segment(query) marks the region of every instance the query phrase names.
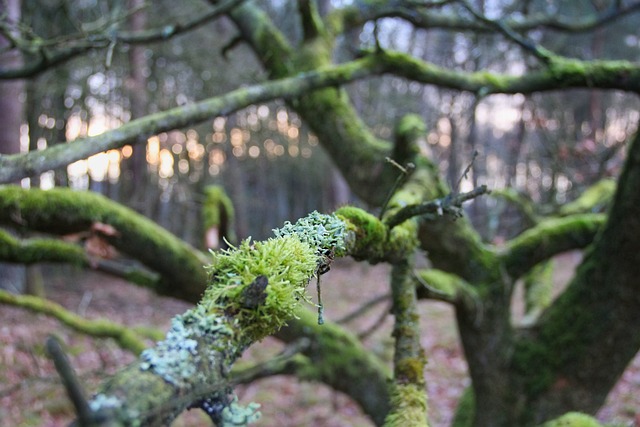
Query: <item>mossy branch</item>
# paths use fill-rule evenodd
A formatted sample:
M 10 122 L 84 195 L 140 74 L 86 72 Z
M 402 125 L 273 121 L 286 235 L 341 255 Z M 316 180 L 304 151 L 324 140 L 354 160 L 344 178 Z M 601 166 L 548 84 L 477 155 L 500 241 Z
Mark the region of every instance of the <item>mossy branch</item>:
M 514 279 L 519 278 L 537 264 L 558 254 L 573 249 L 582 249 L 592 242 L 596 234 L 602 227 L 606 220 L 606 216 L 602 214 L 582 214 L 568 217 L 544 220 L 537 226 L 530 229 L 508 242 L 500 257 L 506 272 Z
M 120 347 L 137 355 L 141 353 L 147 346 L 143 338 L 157 340 L 163 335 L 160 331 L 147 328 L 130 328 L 104 319 L 98 320 L 92 320 L 86 319 L 71 312 L 60 305 L 49 300 L 29 295 L 15 295 L 0 289 L 0 303 L 23 308 L 33 312 L 53 317 L 72 329 L 87 335 L 98 338 L 113 338 Z
M 154 287 L 158 284 L 159 276 L 136 265 L 128 265 L 115 261 L 89 256 L 86 250 L 74 243 L 54 238 L 40 238 L 18 239 L 0 228 L 0 261 L 27 265 L 46 262 L 71 264 L 93 269 L 104 272 L 113 276 L 122 278 L 138 285 L 146 287 Z
M 0 228 L 0 261 L 29 265 L 44 262 L 51 262 L 68 263 L 78 265 L 89 265 L 90 261 L 86 253 L 81 247 L 74 243 L 66 242 L 59 239 L 36 238 L 28 239 L 18 239 Z
M 357 236 L 367 239 L 374 246 L 381 246 L 389 242 L 386 233 L 371 233 L 370 220 L 364 213 L 351 208 L 349 213 L 365 221 L 357 225 L 336 215 L 322 215 L 315 212 L 293 224 L 289 223 L 274 232 L 277 237 L 264 241 L 253 242 L 246 240 L 236 248 L 215 253 L 209 269 L 209 285 L 200 303 L 193 309 L 173 319 L 172 326 L 165 338 L 153 348 L 145 350 L 138 361 L 105 383 L 91 403 L 93 410 L 121 425 L 126 425 L 134 420 L 144 425 L 169 421 L 186 408 L 196 406 L 207 410 L 214 420 L 224 416 L 225 410 L 241 410 L 229 403 L 227 388 L 229 384 L 228 373 L 236 360 L 248 346 L 280 329 L 288 321 L 296 316 L 298 304 L 307 299 L 305 289 L 311 278 L 335 257 L 349 255 L 355 247 L 360 249 Z M 372 216 L 376 228 L 382 226 L 379 220 Z M 144 385 L 145 395 L 137 394 Z M 250 411 L 249 419 L 256 414 Z M 359 229 L 362 224 L 369 228 Z
M 612 179 L 606 178 L 597 182 L 588 188 L 576 199 L 571 202 L 562 205 L 558 212 L 559 216 L 567 216 L 582 213 L 588 213 L 603 212 L 607 209 L 611 202 L 615 193 L 616 187 L 616 182 Z
M 410 218 L 417 216 L 425 216 L 434 214 L 440 216 L 446 213 L 451 215 L 455 218 L 461 216 L 461 207 L 464 202 L 475 198 L 489 192 L 486 186 L 483 185 L 469 192 L 451 194 L 446 197 L 414 205 L 407 206 L 399 210 L 393 215 L 385 219 L 385 223 L 388 227 L 392 228 Z
M 427 398 L 424 375 L 425 355 L 420 343 L 419 318 L 417 311 L 416 287 L 412 275 L 412 267 L 411 262 L 407 261 L 394 265 L 391 276 L 393 307 L 392 311 L 395 317 L 395 323 L 393 333 L 395 340 L 394 367 L 394 381 L 390 388 L 390 396 L 391 410 L 385 420 L 385 427 L 416 426 L 428 426 L 427 415 Z
M 465 280 L 454 274 L 432 268 L 414 271 L 414 275 L 417 282 L 417 293 L 419 298 L 426 298 L 446 302 L 453 304 L 461 304 L 465 306 L 468 313 L 477 312 L 479 316 L 481 313 L 481 305 L 480 298 L 475 289 Z
M 42 232 L 55 235 L 64 235 L 83 232 L 98 233 L 101 239 L 119 251 L 139 261 L 148 268 L 160 275 L 160 281 L 139 281 L 157 286 L 153 289 L 159 294 L 177 297 L 191 301 L 198 301 L 205 287 L 207 276 L 202 266 L 208 261 L 207 257 L 166 230 L 136 212 L 93 192 L 75 191 L 65 188 L 57 188 L 45 191 L 37 189 L 26 190 L 16 186 L 0 186 L 0 224 L 6 224 L 18 230 Z M 71 247 L 63 242 L 53 244 L 50 238 L 43 254 L 52 254 L 53 248 L 64 249 L 65 254 L 70 255 L 72 251 Z M 102 233 L 98 230 L 92 230 L 95 224 L 105 224 L 112 228 L 111 233 Z M 87 255 L 76 249 L 79 264 L 87 262 Z

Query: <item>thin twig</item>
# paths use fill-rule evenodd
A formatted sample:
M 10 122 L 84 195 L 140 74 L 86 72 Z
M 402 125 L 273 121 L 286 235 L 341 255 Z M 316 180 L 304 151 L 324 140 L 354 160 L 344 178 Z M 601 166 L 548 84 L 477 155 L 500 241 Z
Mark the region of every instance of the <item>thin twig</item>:
M 383 204 L 379 215 L 379 219 L 381 219 L 385 212 L 392 197 L 395 192 L 407 179 L 413 171 L 415 169 L 415 165 L 413 163 L 409 163 L 404 167 L 391 158 L 387 157 L 384 159 L 393 166 L 397 168 L 401 173 L 398 177 L 394 183 L 385 200 Z
M 93 425 L 93 420 L 92 412 L 87 400 L 86 395 L 81 384 L 76 375 L 60 343 L 57 338 L 53 336 L 49 336 L 46 341 L 46 349 L 50 356 L 61 379 L 69 397 L 76 410 L 80 425 Z
M 508 38 L 544 62 L 549 63 L 553 58 L 553 53 L 543 47 L 538 45 L 533 41 L 524 37 L 516 32 L 501 20 L 493 20 L 487 17 L 478 11 L 466 0 L 461 0 L 460 2 L 464 8 L 470 12 L 474 17 L 483 23 L 499 31 Z
M 387 293 L 382 295 L 377 296 L 362 305 L 350 313 L 336 321 L 337 324 L 344 324 L 352 321 L 363 315 L 377 305 L 381 303 L 390 299 L 390 295 L 391 294 Z
M 324 309 L 321 295 L 320 278 L 321 274 L 317 274 L 317 291 L 318 305 L 317 303 L 318 311 L 318 324 L 320 325 L 324 324 L 324 317 L 323 319 Z
M 463 179 L 468 179 L 468 174 L 471 170 L 476 159 L 477 159 L 478 155 L 479 154 L 477 150 L 474 150 L 471 161 L 469 163 L 458 180 L 454 188 L 457 193 L 460 189 L 460 186 Z
M 446 197 L 414 205 L 409 205 L 401 209 L 393 215 L 385 220 L 385 223 L 390 229 L 410 218 L 423 215 L 437 213 L 439 217 L 445 213 L 451 214 L 455 217 L 461 216 L 460 208 L 463 202 L 473 199 L 489 192 L 486 185 L 482 185 L 469 192 L 454 194 L 450 194 Z
M 360 340 L 364 340 L 370 336 L 381 327 L 387 318 L 391 309 L 392 305 L 390 302 L 380 314 L 374 323 L 368 328 L 361 332 L 357 335 Z

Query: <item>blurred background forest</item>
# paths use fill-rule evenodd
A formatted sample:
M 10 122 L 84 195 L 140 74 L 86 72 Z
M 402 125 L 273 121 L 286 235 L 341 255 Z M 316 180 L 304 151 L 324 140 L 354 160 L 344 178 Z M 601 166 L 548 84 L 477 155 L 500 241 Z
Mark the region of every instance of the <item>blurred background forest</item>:
M 600 90 L 568 90 L 532 95 L 494 95 L 488 98 L 414 82 L 392 76 L 381 76 L 347 84 L 347 91 L 361 116 L 380 138 L 391 138 L 398 118 L 408 113 L 418 113 L 428 125 L 426 144 L 450 187 L 466 191 L 486 184 L 494 193 L 468 204 L 466 213 L 487 242 L 501 243 L 535 222 L 538 215 L 556 212 L 601 179 L 617 177 L 624 159 L 626 143 L 640 118 L 640 101 L 633 94 Z M 233 202 L 235 236 L 262 239 L 272 236 L 272 229 L 315 210 L 327 213 L 347 203 L 368 207 L 357 199 L 303 121 L 281 101 L 255 105 L 225 117 L 216 117 L 198 126 L 154 135 L 144 143 L 105 152 L 62 168 L 20 181 L 23 187 L 47 189 L 60 186 L 95 191 L 136 210 L 198 248 L 205 248 L 201 215 L 207 186 L 220 184 Z M 146 44 L 110 45 L 21 80 L 0 80 L 0 154 L 32 151 L 101 133 L 145 115 L 219 95 L 242 86 L 267 80 L 253 52 L 241 43 L 236 45 L 234 26 L 223 18 L 163 41 Z M 499 34 L 459 32 L 436 28 L 419 30 L 400 19 L 386 18 L 340 38 L 334 54 L 337 64 L 356 57 L 358 48 L 380 47 L 401 51 L 451 70 L 524 74 L 535 64 L 516 46 Z M 144 0 L 3 0 L 2 34 L 16 32 L 18 19 L 32 30 L 34 36 L 64 45 L 78 30 L 78 24 L 116 26 L 121 30 L 134 31 L 192 20 L 206 10 L 200 2 L 153 1 L 153 8 Z M 528 34 L 541 44 L 565 57 L 640 60 L 639 15 L 632 14 L 609 25 L 587 32 L 536 30 Z M 563 17 L 594 14 L 605 8 L 606 0 L 556 1 L 473 0 L 476 7 L 490 17 L 519 10 Z M 259 1 L 290 41 L 302 38 L 286 0 Z M 457 379 L 451 407 L 461 391 L 465 372 L 458 347 L 440 357 L 455 360 Z M 4 265 L 4 287 L 29 279 L 28 268 Z M 5 54 L 0 45 L 0 66 L 19 66 L 22 58 Z M 319 0 L 321 14 L 350 1 Z M 387 270 L 358 270 L 353 276 L 386 276 Z M 349 313 L 349 307 L 338 306 L 335 317 Z M 446 339 L 455 343 L 455 332 L 450 324 Z M 139 11 L 114 22 L 126 9 Z M 52 289 L 64 296 L 64 285 L 54 285 Z M 176 314 L 185 307 L 171 308 Z
M 436 161 L 451 185 L 455 185 L 477 151 L 471 172 L 462 183 L 462 190 L 486 184 L 493 190 L 510 189 L 526 197 L 529 209 L 516 209 L 502 197 L 483 198 L 472 203 L 470 218 L 488 241 L 515 234 L 534 205 L 539 212 L 553 211 L 602 178 L 613 176 L 619 171 L 625 143 L 639 114 L 637 97 L 610 91 L 571 90 L 540 96 L 495 96 L 482 100 L 470 94 L 408 82 L 398 77 L 378 77 L 348 85 L 349 92 L 363 118 L 383 138 L 390 137 L 396 119 L 406 113 L 418 111 L 429 127 L 427 141 Z M 22 182 L 33 187 L 67 186 L 100 192 L 139 211 L 200 248 L 203 244 L 199 218 L 204 188 L 212 183 L 224 186 L 235 206 L 237 236 L 262 239 L 285 220 L 297 218 L 314 209 L 327 212 L 344 203 L 357 202 L 299 117 L 280 102 L 252 106 L 228 117 L 219 117 L 194 128 L 160 134 L 148 139 L 146 146 L 110 151 Z M 100 133 L 140 116 L 224 93 L 241 85 L 263 80 L 253 54 L 243 45 L 234 46 L 232 24 L 219 20 L 161 43 L 117 47 L 105 57 L 105 51 L 95 51 L 27 80 L 0 83 L 21 92 L 20 104 L 4 101 L 0 126 L 3 130 L 0 150 L 5 153 L 41 149 L 50 145 Z M 382 19 L 377 33 L 381 46 L 405 52 L 453 70 L 525 73 L 529 64 L 518 49 L 498 35 L 415 29 L 399 19 Z M 640 38 L 636 16 L 632 15 L 613 25 L 586 34 L 537 32 L 538 42 L 567 57 L 637 60 L 640 55 Z M 76 2 L 23 0 L 20 11 L 23 21 L 42 37 L 60 40 L 76 30 L 74 22 L 98 22 L 107 11 L 117 14 L 120 8 L 90 0 Z M 159 2 L 119 24 L 135 31 L 150 22 L 156 27 L 198 15 L 198 2 Z M 530 8 L 552 8 L 557 15 L 593 12 L 598 2 L 530 2 Z M 285 2 L 264 2 L 277 25 L 293 40 L 299 37 Z M 373 24 L 336 47 L 337 61 L 354 56 L 354 46 L 374 45 Z M 518 1 L 479 1 L 488 14 L 517 6 Z M 144 0 L 129 0 L 128 8 L 143 8 Z M 331 1 L 324 0 L 321 9 L 331 8 Z M 10 129 L 20 129 L 19 138 L 11 134 Z M 8 120 L 21 120 L 19 128 Z

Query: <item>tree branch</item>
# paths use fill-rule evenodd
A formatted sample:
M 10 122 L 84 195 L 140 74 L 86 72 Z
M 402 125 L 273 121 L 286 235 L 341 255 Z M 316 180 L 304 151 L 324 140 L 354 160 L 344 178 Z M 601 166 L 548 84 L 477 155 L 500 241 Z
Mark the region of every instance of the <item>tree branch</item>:
M 34 41 L 12 36 L 12 45 L 27 54 L 36 53 L 38 57 L 16 68 L 0 69 L 0 80 L 4 80 L 35 77 L 39 74 L 74 58 L 91 50 L 108 48 L 116 43 L 131 44 L 145 44 L 167 40 L 178 35 L 194 30 L 229 12 L 246 0 L 226 0 L 209 11 L 197 16 L 186 22 L 166 25 L 162 27 L 133 32 L 123 31 L 113 31 L 108 28 L 113 22 L 101 23 L 100 27 L 75 34 L 49 40 L 38 39 Z M 10 33 L 6 22 L 1 23 L 0 29 L 5 36 Z
M 74 161 L 84 159 L 94 154 L 142 141 L 147 137 L 161 132 L 188 126 L 219 116 L 224 116 L 252 104 L 279 98 L 287 98 L 299 95 L 318 88 L 349 82 L 365 76 L 382 72 L 381 68 L 372 57 L 317 72 L 304 73 L 297 76 L 238 89 L 227 94 L 141 118 L 128 123 L 118 128 L 97 136 L 79 139 L 66 144 L 54 144 L 44 150 L 12 155 L 0 155 L 0 183 L 7 183 L 64 166 Z
M 315 212 L 293 224 L 286 223 L 284 227 L 274 231 L 277 237 L 263 242 L 244 242 L 237 248 L 215 254 L 210 270 L 210 283 L 198 306 L 173 319 L 172 326 L 164 340 L 141 354 L 140 360 L 104 383 L 99 392 L 91 402 L 92 410 L 123 426 L 135 419 L 143 425 L 169 422 L 185 408 L 201 406 L 215 419 L 226 416 L 224 408 L 231 408 L 227 395 L 228 373 L 232 365 L 245 349 L 253 343 L 275 332 L 293 317 L 310 279 L 326 261 L 326 254 L 329 250 L 336 256 L 345 256 L 361 245 L 356 236 L 367 236 L 369 230 L 361 230 L 358 225 L 333 215 L 321 215 Z M 261 276 L 267 285 L 262 291 L 267 297 L 258 299 L 256 304 L 247 305 L 247 292 Z M 323 347 L 325 351 L 332 349 L 328 345 Z M 368 236 L 375 239 L 378 235 Z
M 163 335 L 160 331 L 147 328 L 130 328 L 104 319 L 92 320 L 86 319 L 73 313 L 56 303 L 46 299 L 28 295 L 16 295 L 0 289 L 0 303 L 19 307 L 55 318 L 67 326 L 81 333 L 98 338 L 113 338 L 120 347 L 137 355 L 141 353 L 147 346 L 144 342 L 144 338 L 159 340 Z
M 409 205 L 399 210 L 385 220 L 385 224 L 390 228 L 392 228 L 408 219 L 418 216 L 425 216 L 436 213 L 439 217 L 445 213 L 452 215 L 455 218 L 462 216 L 460 208 L 465 201 L 471 200 L 479 196 L 489 192 L 485 184 L 469 192 L 453 194 L 450 194 L 446 197 L 414 205 Z
M 160 275 L 155 291 L 160 294 L 177 297 L 191 301 L 198 301 L 206 283 L 206 273 L 201 266 L 208 262 L 209 258 L 153 222 L 137 213 L 95 193 L 75 191 L 65 188 L 56 188 L 45 191 L 37 189 L 23 189 L 16 186 L 0 186 L 0 224 L 7 224 L 19 230 L 23 229 L 61 235 L 90 230 L 93 224 L 99 223 L 111 226 L 116 232 L 109 235 L 100 235 L 103 240 L 121 252 L 129 255 Z M 65 255 L 66 262 L 73 262 L 73 258 L 66 252 L 78 254 L 77 262 L 92 262 L 80 248 L 74 249 L 64 242 L 53 242 L 50 238 L 46 242 L 45 253 L 53 257 L 58 249 L 64 249 L 57 256 Z
M 425 385 L 424 368 L 426 357 L 420 342 L 420 335 L 417 308 L 416 286 L 412 277 L 412 262 L 406 261 L 393 266 L 391 282 L 393 306 L 392 310 L 395 317 L 393 335 L 395 339 L 394 368 L 394 380 L 390 393 L 391 411 L 386 417 L 384 425 L 389 427 L 412 426 L 428 426 L 427 415 L 427 397 Z
M 602 227 L 606 220 L 606 216 L 602 214 L 581 214 L 562 218 L 542 220 L 537 226 L 530 229 L 508 242 L 501 254 L 500 258 L 504 266 L 506 273 L 514 279 L 519 278 L 537 264 L 565 251 L 584 248 L 592 242 L 597 233 Z
M 59 239 L 51 238 L 41 238 L 19 239 L 0 229 L 0 261 L 27 265 L 45 262 L 66 263 L 87 267 L 124 279 L 141 286 L 148 287 L 155 287 L 159 281 L 158 275 L 138 266 L 121 262 L 89 256 L 87 250 L 76 244 Z
M 297 312 L 298 319 L 292 321 L 285 327 L 276 333 L 275 337 L 287 343 L 291 343 L 307 338 L 311 344 L 308 348 L 303 349 L 302 354 L 308 358 L 310 365 L 308 370 L 300 370 L 295 374 L 306 380 L 320 381 L 336 390 L 343 392 L 352 398 L 372 420 L 377 425 L 381 425 L 389 411 L 389 399 L 388 380 L 391 374 L 386 364 L 371 352 L 367 350 L 355 336 L 331 321 L 318 326 L 316 314 L 311 310 L 303 308 Z
M 492 27 L 480 21 L 462 18 L 457 11 L 445 12 L 434 12 L 432 8 L 453 3 L 448 1 L 438 2 L 424 2 L 404 1 L 386 4 L 380 7 L 364 7 L 358 4 L 350 7 L 340 8 L 332 13 L 331 18 L 336 28 L 349 29 L 359 27 L 367 22 L 387 17 L 394 17 L 401 18 L 412 24 L 417 28 L 432 29 L 441 29 L 455 31 L 465 31 L 477 33 L 489 33 L 494 31 Z M 612 7 L 597 14 L 584 17 L 576 16 L 562 18 L 541 13 L 529 15 L 523 18 L 514 19 L 506 17 L 502 18 L 503 23 L 514 31 L 519 32 L 525 32 L 540 29 L 548 29 L 559 32 L 574 33 L 584 33 L 614 23 L 618 20 L 636 13 L 640 10 L 640 2 L 635 2 L 622 7 Z M 427 3 L 423 8 L 420 3 Z

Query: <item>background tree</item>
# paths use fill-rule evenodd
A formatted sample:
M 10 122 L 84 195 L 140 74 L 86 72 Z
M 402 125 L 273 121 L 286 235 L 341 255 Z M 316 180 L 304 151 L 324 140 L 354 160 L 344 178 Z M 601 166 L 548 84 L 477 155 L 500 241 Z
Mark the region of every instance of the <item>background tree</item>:
M 356 241 L 343 252 L 359 259 L 392 264 L 396 349 L 393 387 L 383 385 L 387 371 L 371 358 L 331 344 L 332 335 L 358 349 L 358 343 L 332 327 L 312 328 L 308 314 L 279 334 L 284 341 L 307 336 L 317 345 L 301 352 L 307 357 L 338 352 L 328 369 L 319 368 L 312 376 L 352 396 L 375 422 L 425 421 L 423 359 L 412 323 L 417 297 L 440 299 L 453 305 L 473 384 L 458 417 L 473 426 L 537 424 L 571 410 L 594 413 L 639 348 L 637 288 L 637 172 L 637 97 L 640 68 L 633 61 L 639 52 L 634 23 L 640 3 L 486 2 L 451 1 L 350 4 L 333 8 L 310 1 L 283 4 L 234 1 L 185 4 L 179 12 L 161 1 L 142 11 L 124 8 L 120 2 L 80 3 L 66 12 L 78 31 L 51 36 L 4 16 L 2 29 L 10 50 L 22 53 L 24 64 L 2 66 L 1 79 L 32 78 L 68 67 L 66 137 L 73 141 L 40 151 L 0 157 L 0 181 L 13 182 L 68 165 L 70 187 L 99 190 L 119 201 L 120 162 L 146 144 L 149 189 L 133 207 L 194 243 L 203 231 L 183 226 L 185 218 L 196 218 L 204 186 L 221 181 L 238 205 L 237 234 L 264 238 L 281 220 L 302 217 L 316 207 L 329 212 L 338 196 L 311 197 L 339 187 L 322 153 L 332 161 L 361 205 L 379 212 L 381 221 L 348 207 L 337 212 Z M 6 236 L 3 260 L 28 264 L 44 260 L 71 261 L 112 271 L 143 284 L 152 284 L 159 293 L 197 302 L 207 280 L 199 266 L 208 260 L 198 251 L 135 214 L 98 197 L 61 191 L 45 191 L 0 188 L 0 220 L 7 228 L 48 234 L 43 245 Z M 563 251 L 588 248 L 572 282 L 531 324 L 520 325 L 511 321 L 511 304 L 516 282 Z M 158 276 L 117 268 L 51 236 L 82 231 L 138 261 Z M 177 389 L 160 392 L 166 401 L 153 403 L 128 395 L 139 381 L 162 381 L 133 375 L 131 368 L 105 384 L 103 397 L 123 393 L 137 409 L 155 407 L 206 384 L 173 384 Z M 231 408 L 215 380 L 207 402 L 199 392 L 160 413 L 170 419 L 182 408 L 214 403 Z M 617 176 L 616 196 L 579 197 L 596 180 Z M 474 206 L 471 218 L 458 218 L 460 202 L 484 192 L 484 185 L 502 191 Z M 123 83 L 129 77 L 137 89 L 146 80 L 147 116 L 136 118 L 140 94 L 128 94 Z M 241 331 L 227 354 L 229 363 L 257 337 Z M 410 250 L 415 238 L 429 268 L 416 270 Z M 275 279 L 266 273 L 242 283 L 248 290 Z M 120 24 L 139 13 L 147 14 L 147 28 L 133 18 L 130 31 Z M 222 307 L 208 312 L 221 318 L 243 312 Z M 147 58 L 150 72 L 140 74 L 141 56 Z M 361 372 L 344 369 L 355 357 Z M 221 279 L 212 273 L 209 286 L 214 290 Z M 416 170 L 398 179 L 410 162 Z M 270 217 L 247 214 L 256 210 L 271 212 Z M 608 216 L 595 213 L 608 201 Z M 180 319 L 190 325 L 197 310 Z M 326 251 L 315 263 L 324 268 Z M 372 373 L 365 387 L 362 372 Z M 374 400 L 364 391 L 378 390 Z M 207 53 L 192 47 L 208 45 Z M 231 295 L 214 301 L 229 303 Z

